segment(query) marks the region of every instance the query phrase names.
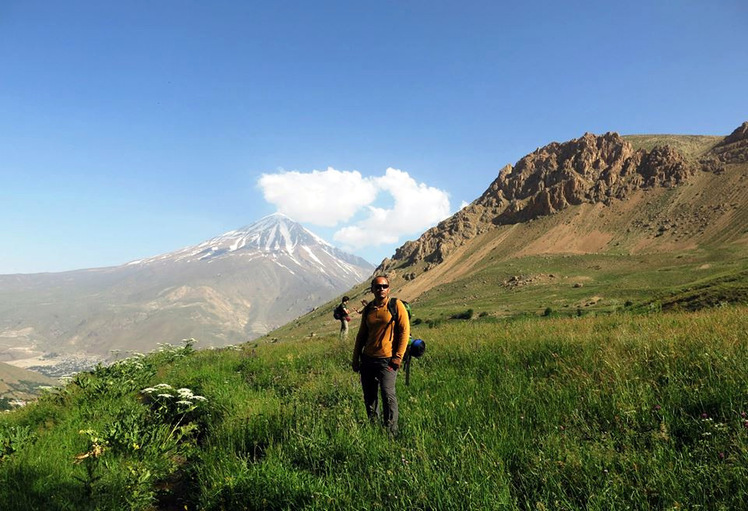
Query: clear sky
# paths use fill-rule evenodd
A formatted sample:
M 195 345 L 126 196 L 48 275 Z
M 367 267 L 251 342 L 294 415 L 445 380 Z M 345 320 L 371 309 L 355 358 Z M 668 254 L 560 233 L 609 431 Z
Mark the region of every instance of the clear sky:
M 703 134 L 726 135 L 748 118 L 748 4 L 745 0 L 513 1 L 381 0 L 374 2 L 350 0 L 248 0 L 68 1 L 0 0 L 0 274 L 46 272 L 116 265 L 190 246 L 280 210 L 331 242 L 377 264 L 402 244 L 478 197 L 495 178 L 501 167 L 552 141 L 566 141 L 590 132 Z

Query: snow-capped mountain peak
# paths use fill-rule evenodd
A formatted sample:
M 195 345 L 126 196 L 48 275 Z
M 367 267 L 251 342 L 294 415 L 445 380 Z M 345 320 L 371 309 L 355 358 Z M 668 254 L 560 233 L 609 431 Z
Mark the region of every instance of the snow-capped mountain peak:
M 284 215 L 271 215 L 243 228 L 231 231 L 194 246 L 116 267 L 84 270 L 56 275 L 41 274 L 43 285 L 20 279 L 10 279 L 29 290 L 24 299 L 19 318 L 34 318 L 32 322 L 21 324 L 14 320 L 19 332 L 33 332 L 33 345 L 42 345 L 44 350 L 57 351 L 64 344 L 63 352 L 109 353 L 112 348 L 148 351 L 147 347 L 160 340 L 199 338 L 202 346 L 234 344 L 258 337 L 339 295 L 365 280 L 375 268 L 370 263 L 335 248 Z
M 312 267 L 324 273 L 328 271 L 348 273 L 352 272 L 365 277 L 365 272 L 361 269 L 371 267 L 370 263 L 360 258 L 337 249 L 324 240 L 285 215 L 277 213 L 265 217 L 247 226 L 227 232 L 194 246 L 152 258 L 131 263 L 136 264 L 163 262 L 214 262 L 228 257 L 249 259 L 266 258 L 293 271 L 294 267 Z
M 292 256 L 299 247 L 322 247 L 326 250 L 335 250 L 332 246 L 285 215 L 277 213 L 265 217 L 250 225 L 223 234 L 207 241 L 197 246 L 202 252 L 209 251 L 203 255 L 218 255 L 238 251 L 259 251 L 265 254 L 277 254 L 284 253 Z
M 249 247 L 268 253 L 279 252 L 285 252 L 293 254 L 298 245 L 319 245 L 331 247 L 329 244 L 283 214 L 277 213 L 265 217 L 250 225 L 224 234 L 206 242 L 210 246 L 231 251 Z

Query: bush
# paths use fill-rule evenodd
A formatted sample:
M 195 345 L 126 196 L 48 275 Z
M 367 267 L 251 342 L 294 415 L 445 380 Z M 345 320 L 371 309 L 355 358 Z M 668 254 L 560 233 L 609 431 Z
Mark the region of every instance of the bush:
M 26 444 L 32 442 L 34 439 L 34 435 L 28 426 L 4 426 L 0 425 L 0 461 L 16 452 Z
M 473 309 L 469 309 L 465 311 L 460 313 L 458 313 L 451 316 L 450 315 L 450 319 L 463 320 L 469 320 L 473 318 L 474 313 Z

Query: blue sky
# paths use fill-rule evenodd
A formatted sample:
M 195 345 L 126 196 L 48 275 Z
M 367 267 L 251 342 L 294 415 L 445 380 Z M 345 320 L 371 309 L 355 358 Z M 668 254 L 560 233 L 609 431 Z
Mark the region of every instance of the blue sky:
M 550 142 L 570 140 L 588 132 L 708 134 L 726 135 L 748 118 L 748 53 L 745 49 L 748 4 L 742 0 L 601 1 L 283 1 L 65 1 L 2 0 L 0 12 L 0 274 L 44 272 L 116 265 L 195 244 L 281 210 L 332 243 L 378 263 L 404 242 L 476 198 L 489 186 L 501 167 Z

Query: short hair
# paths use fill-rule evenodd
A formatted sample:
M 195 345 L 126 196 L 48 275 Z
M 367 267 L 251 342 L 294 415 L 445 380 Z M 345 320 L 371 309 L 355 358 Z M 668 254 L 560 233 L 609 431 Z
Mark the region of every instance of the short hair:
M 343 296 L 341 302 L 345 302 L 349 301 L 349 297 L 347 296 Z
M 380 275 L 374 277 L 371 282 L 370 287 L 373 287 L 375 284 L 376 280 L 382 278 L 386 280 L 388 285 L 389 284 L 390 284 L 388 277 L 385 275 Z

